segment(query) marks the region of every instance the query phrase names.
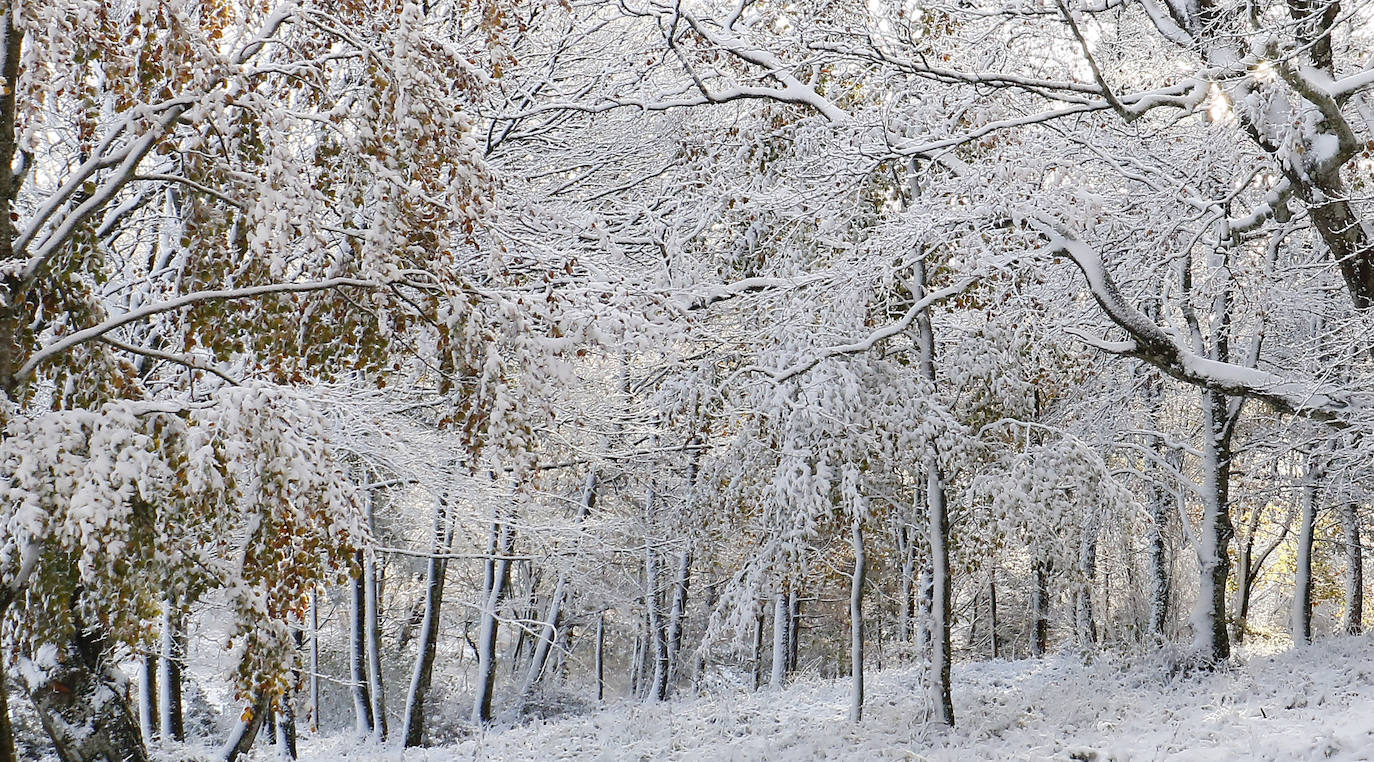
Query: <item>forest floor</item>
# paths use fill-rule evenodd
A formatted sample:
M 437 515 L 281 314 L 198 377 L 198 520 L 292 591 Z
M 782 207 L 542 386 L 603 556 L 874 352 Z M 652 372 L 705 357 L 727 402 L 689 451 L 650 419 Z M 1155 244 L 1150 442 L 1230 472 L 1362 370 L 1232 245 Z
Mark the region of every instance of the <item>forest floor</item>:
M 875 671 L 869 677 L 865 716 L 859 724 L 848 721 L 849 681 L 802 677 L 781 693 L 768 690 L 686 698 L 657 704 L 624 702 L 593 713 L 491 730 L 452 746 L 410 751 L 353 745 L 340 738 L 307 742 L 302 760 L 373 762 L 450 762 L 454 760 L 808 760 L 812 759 L 1015 760 L 1374 760 L 1374 642 L 1364 636 L 1325 639 L 1310 647 L 1267 654 L 1253 652 L 1217 671 L 1180 673 L 1163 653 L 1130 657 L 1099 655 L 1088 662 L 1070 653 L 1039 660 L 977 662 L 955 665 L 953 684 L 957 728 L 952 731 L 927 725 L 919 671 L 907 667 Z

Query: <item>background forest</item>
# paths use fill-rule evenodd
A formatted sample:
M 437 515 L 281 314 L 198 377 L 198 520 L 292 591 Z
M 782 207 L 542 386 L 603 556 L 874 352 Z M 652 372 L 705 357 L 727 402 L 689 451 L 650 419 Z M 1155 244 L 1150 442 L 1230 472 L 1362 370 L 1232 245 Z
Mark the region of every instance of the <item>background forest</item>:
M 1361 631 L 1374 431 L 1374 6 L 1347 0 L 687 1 L 633 0 L 5 0 L 0 20 L 0 760 L 239 759 L 261 737 L 294 758 L 298 737 L 339 736 L 407 746 L 454 744 L 489 725 L 595 711 L 609 702 L 780 689 L 799 674 L 844 680 L 848 718 L 863 720 L 865 672 L 908 664 L 924 724 L 955 726 L 951 666 L 997 659 L 1163 651 L 1173 674 L 1208 675 L 1246 641 L 1293 642 Z

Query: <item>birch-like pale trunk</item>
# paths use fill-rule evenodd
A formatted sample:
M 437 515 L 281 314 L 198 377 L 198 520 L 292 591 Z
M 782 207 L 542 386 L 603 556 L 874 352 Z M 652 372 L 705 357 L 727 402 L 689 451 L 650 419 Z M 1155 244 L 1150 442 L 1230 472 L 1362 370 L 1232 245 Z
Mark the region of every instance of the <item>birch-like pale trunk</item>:
M 447 496 L 436 500 L 432 534 L 431 555 L 427 563 L 424 610 L 417 650 L 416 660 L 408 691 L 404 718 L 403 743 L 407 748 L 423 745 L 426 720 L 426 705 L 432 680 L 448 561 L 445 557 L 452 547 L 453 523 L 448 513 Z
M 851 579 L 850 602 L 850 651 L 852 686 L 851 700 L 849 716 L 851 721 L 857 722 L 861 720 L 864 700 L 864 635 L 863 596 L 866 582 L 867 560 L 861 521 L 856 517 L 852 529 L 852 545 L 854 556 L 854 563 Z

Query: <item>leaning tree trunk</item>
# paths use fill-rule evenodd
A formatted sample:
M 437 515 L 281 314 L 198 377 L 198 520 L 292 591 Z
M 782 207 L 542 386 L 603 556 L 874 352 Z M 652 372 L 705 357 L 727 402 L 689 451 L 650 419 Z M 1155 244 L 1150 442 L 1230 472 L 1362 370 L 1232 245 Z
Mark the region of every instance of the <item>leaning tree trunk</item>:
M 540 627 L 539 638 L 528 667 L 520 692 L 522 703 L 530 695 L 543 672 L 550 652 L 557 635 L 557 630 L 568 583 L 569 572 L 565 569 L 560 571 L 542 623 Z M 596 471 L 592 470 L 587 475 L 576 518 L 579 529 L 586 517 L 595 506 L 598 479 Z
M 407 695 L 403 734 L 405 747 L 414 747 L 423 744 L 426 713 L 425 706 L 432 680 L 433 666 L 437 651 L 437 643 L 447 566 L 447 556 L 452 544 L 452 524 L 448 515 L 446 499 L 441 497 L 436 503 L 433 531 L 432 552 L 427 565 L 426 594 L 415 667 Z
M 1347 564 L 1345 576 L 1345 594 L 1347 606 L 1342 626 L 1345 632 L 1352 635 L 1359 635 L 1363 629 L 1363 564 L 1360 525 L 1357 503 L 1348 500 L 1343 503 L 1341 513 Z
M 863 595 L 866 581 L 867 561 L 860 519 L 856 516 L 852 531 L 852 543 L 854 555 L 854 564 L 851 580 L 850 610 L 851 626 L 851 645 L 850 649 L 852 686 L 850 713 L 850 720 L 856 722 L 861 721 L 864 698 L 864 638 Z
M 250 750 L 261 729 L 263 723 L 270 712 L 269 701 L 264 697 L 245 709 L 232 730 L 221 755 L 225 762 L 235 762 Z
M 144 762 L 148 759 L 138 725 L 114 679 L 105 642 L 97 631 L 86 628 L 78 619 L 75 633 L 69 642 L 63 645 L 55 663 L 39 665 L 31 663 L 26 678 L 28 692 L 40 721 L 53 742 L 58 758 L 63 762 Z
M 511 555 L 513 548 L 513 530 L 508 523 L 501 521 L 499 509 L 491 528 L 489 542 L 490 554 L 486 562 L 485 585 L 479 639 L 477 692 L 474 698 L 472 717 L 473 724 L 488 725 L 492 718 L 492 704 L 496 671 L 496 653 L 499 621 L 498 612 L 509 584 Z

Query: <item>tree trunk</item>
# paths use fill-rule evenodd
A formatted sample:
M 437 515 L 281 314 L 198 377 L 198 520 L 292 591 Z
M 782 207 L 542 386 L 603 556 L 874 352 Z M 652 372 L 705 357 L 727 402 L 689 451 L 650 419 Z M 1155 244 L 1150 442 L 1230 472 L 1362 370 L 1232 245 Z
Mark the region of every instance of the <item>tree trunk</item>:
M 1204 433 L 1203 454 L 1203 521 L 1198 533 L 1197 557 L 1200 569 L 1199 595 L 1194 614 L 1195 646 L 1206 659 L 1215 662 L 1230 658 L 1230 645 L 1226 624 L 1225 596 L 1230 567 L 1228 546 L 1234 534 L 1229 512 L 1229 481 L 1231 462 L 1228 403 L 1224 395 L 1209 391 L 1203 394 L 1209 425 Z
M 1045 655 L 1048 650 L 1049 642 L 1050 589 L 1049 584 L 1053 564 L 1049 558 L 1033 561 L 1032 609 L 1034 618 L 1031 647 L 1032 655 L 1039 657 Z
M 276 742 L 282 756 L 289 760 L 294 760 L 298 758 L 297 740 L 297 728 L 294 709 L 288 698 L 284 697 L 281 711 L 276 714 Z
M 1000 646 L 998 630 L 996 567 L 995 563 L 989 568 L 988 593 L 989 626 L 991 641 L 992 659 L 1000 659 Z
M 666 639 L 666 627 L 661 606 L 660 562 L 654 547 L 653 531 L 656 496 L 654 487 L 651 482 L 645 501 L 646 530 L 645 543 L 645 601 L 648 630 L 646 644 L 648 651 L 648 658 L 652 660 L 652 677 L 647 696 L 656 701 L 666 700 L 667 695 L 668 667 L 668 647 Z
M 0 652 L 0 762 L 17 762 L 18 758 L 13 731 L 13 727 L 9 709 L 8 680 L 6 669 L 8 658 L 7 654 Z M 0 620 L 3 619 L 4 610 L 0 607 Z
M 366 565 L 364 569 L 365 595 L 365 632 L 367 667 L 367 674 L 373 730 L 378 740 L 386 740 L 388 731 L 384 697 L 384 683 L 381 662 L 381 638 L 379 616 L 379 610 L 381 606 L 381 587 L 377 560 L 374 553 L 369 551 Z
M 1353 635 L 1361 634 L 1363 630 L 1363 564 L 1360 525 L 1357 503 L 1347 500 L 1342 507 L 1342 522 L 1347 563 L 1345 577 L 1346 611 L 1342 625 L 1344 632 Z
M 158 675 L 160 735 L 163 740 L 185 741 L 183 709 L 182 667 L 186 653 L 186 637 L 184 616 L 170 596 L 164 601 Z
M 510 556 L 513 548 L 513 531 L 506 522 L 502 522 L 499 510 L 492 525 L 489 541 L 490 554 L 486 562 L 484 599 L 481 614 L 481 630 L 479 636 L 477 693 L 474 699 L 472 718 L 474 724 L 486 725 L 491 722 L 493 693 L 496 674 L 496 653 L 499 630 L 498 612 L 509 583 Z
M 560 570 L 544 619 L 541 625 L 539 637 L 520 691 L 521 701 L 527 699 L 544 670 L 551 649 L 556 639 L 558 622 L 560 617 L 568 583 L 568 571 Z M 586 517 L 594 507 L 598 480 L 595 470 L 589 472 L 584 483 L 583 492 L 576 519 L 579 528 Z
M 269 701 L 263 698 L 246 708 L 233 729 L 225 745 L 222 755 L 225 762 L 236 762 L 240 756 L 247 755 L 260 731 L 261 727 L 269 712 Z
M 863 600 L 867 568 L 864 541 L 860 520 L 856 516 L 852 530 L 852 541 L 854 556 L 854 565 L 851 580 L 850 613 L 851 621 L 851 646 L 850 651 L 852 686 L 850 713 L 850 720 L 856 722 L 861 721 L 864 698 L 864 637 Z
M 1164 640 L 1167 621 L 1169 589 L 1168 572 L 1168 560 L 1166 552 L 1165 532 L 1168 518 L 1168 504 L 1163 491 L 1158 485 L 1150 485 L 1150 503 L 1151 525 L 1149 530 L 1148 547 L 1151 584 L 1150 631 L 1159 642 Z
M 786 594 L 780 590 L 774 596 L 773 634 L 772 647 L 772 665 L 770 681 L 770 689 L 779 690 L 785 685 L 787 669 L 788 647 L 787 638 L 789 627 L 789 614 Z
M 901 560 L 898 601 L 899 637 L 903 643 L 913 643 L 915 632 L 915 589 L 916 561 L 915 543 L 909 528 L 904 524 L 898 527 L 896 535 L 898 555 Z
M 679 658 L 687 608 L 692 559 L 691 549 L 684 549 L 678 555 L 678 567 L 673 588 L 673 598 L 669 616 L 667 636 L 667 659 L 670 684 L 676 680 L 680 671 Z
M 444 557 L 449 551 L 452 543 L 452 523 L 448 514 L 446 497 L 441 497 L 436 503 L 432 538 L 432 554 L 427 563 L 426 593 L 415 666 L 407 695 L 403 735 L 405 747 L 415 747 L 424 744 L 426 704 L 433 675 L 448 560 Z
M 366 636 L 367 626 L 367 595 L 364 569 L 367 563 L 363 551 L 359 550 L 355 558 L 358 568 L 358 575 L 353 578 L 350 625 L 350 673 L 355 714 L 355 731 L 358 736 L 364 737 L 373 733 L 374 723 L 368 676 Z
M 766 615 L 761 608 L 755 615 L 755 620 L 753 654 L 753 687 L 756 692 L 762 686 L 763 654 L 764 631 Z
M 793 588 L 788 590 L 788 620 L 786 669 L 789 674 L 795 672 L 798 666 L 799 644 L 800 640 L 799 635 L 801 615 L 801 601 L 797 590 Z
M 311 589 L 309 611 L 310 641 L 309 662 L 310 672 L 308 680 L 309 706 L 309 728 L 312 733 L 318 733 L 319 729 L 320 694 L 319 671 L 319 628 L 317 590 Z
M 1097 642 L 1094 617 L 1094 612 L 1092 596 L 1096 578 L 1097 530 L 1096 521 L 1090 521 L 1085 528 L 1080 543 L 1079 571 L 1081 579 L 1076 597 L 1075 615 L 1078 640 L 1081 647 L 1091 646 Z
M 140 730 L 145 744 L 150 744 L 156 739 L 160 723 L 157 714 L 157 694 L 156 675 L 158 668 L 158 660 L 155 655 L 147 654 L 139 658 L 140 672 L 139 689 L 138 693 Z
M 109 664 L 107 649 L 102 637 L 93 630 L 88 630 L 78 619 L 75 634 L 51 663 L 31 664 L 27 688 L 38 717 L 53 742 L 59 759 L 65 762 L 144 762 L 148 759 L 136 721 L 118 688 Z
M 597 702 L 604 701 L 605 682 L 604 677 L 604 656 L 605 632 L 604 611 L 598 614 L 596 634 L 596 641 L 594 658 L 597 688 Z
M 928 544 L 933 587 L 931 598 L 931 642 L 930 697 L 935 720 L 950 726 L 954 724 L 950 684 L 950 663 L 952 654 L 950 625 L 951 589 L 949 548 L 948 543 L 950 526 L 945 499 L 945 486 L 936 443 L 932 440 L 928 444 L 929 453 L 926 459 L 926 501 L 928 525 Z M 930 310 L 920 312 L 916 319 L 918 333 L 917 340 L 921 374 L 932 386 L 937 381 L 935 359 L 936 350 Z M 922 258 L 916 262 L 914 269 L 914 298 L 924 298 L 927 288 L 925 263 Z
M 1303 645 L 1311 643 L 1312 579 L 1312 552 L 1316 515 L 1317 491 L 1316 482 L 1320 469 L 1315 460 L 1309 463 L 1305 480 L 1301 490 L 1301 520 L 1298 541 L 1294 590 L 1291 617 L 1291 635 L 1295 645 Z

